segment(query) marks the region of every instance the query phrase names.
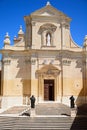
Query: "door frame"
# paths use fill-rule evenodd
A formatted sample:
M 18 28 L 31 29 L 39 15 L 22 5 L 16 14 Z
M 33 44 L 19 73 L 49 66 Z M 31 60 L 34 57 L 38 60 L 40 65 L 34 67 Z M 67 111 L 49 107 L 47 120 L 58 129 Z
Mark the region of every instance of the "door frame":
M 59 80 L 61 80 L 60 76 L 61 78 L 60 72 L 62 71 L 53 65 L 51 64 L 48 65 L 45 65 L 38 70 L 36 72 L 36 76 L 38 79 L 38 92 L 37 93 L 38 97 L 36 98 L 38 98 L 38 102 L 44 102 L 44 81 L 45 79 L 50 80 L 54 80 L 54 101 L 60 100 L 58 97 L 60 96 L 61 97 L 62 90 L 61 89 L 61 81 Z

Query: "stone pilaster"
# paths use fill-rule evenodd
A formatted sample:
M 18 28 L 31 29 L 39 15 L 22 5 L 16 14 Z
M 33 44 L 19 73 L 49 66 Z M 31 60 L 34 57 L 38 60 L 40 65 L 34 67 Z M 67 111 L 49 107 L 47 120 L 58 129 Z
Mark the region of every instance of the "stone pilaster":
M 83 77 L 84 77 L 83 82 L 84 94 L 86 104 L 87 102 L 87 96 L 86 98 L 87 92 L 87 85 L 86 87 L 87 83 L 87 34 L 84 39 L 84 43 L 83 52 Z
M 25 17 L 26 25 L 26 30 L 25 41 L 26 49 L 30 48 L 32 44 L 32 27 L 31 18 L 29 17 Z
M 38 87 L 37 89 L 38 84 L 37 86 L 38 83 L 36 78 L 35 73 L 37 69 L 36 62 L 36 58 L 31 57 L 31 95 L 34 95 L 35 97 L 36 98 L 38 94 L 37 95 L 37 91 Z
M 62 49 L 65 45 L 65 23 L 61 23 L 61 47 Z
M 2 73 L 3 71 L 2 79 L 3 91 L 3 95 L 8 95 L 8 83 L 10 75 L 9 74 L 9 69 L 11 61 L 11 60 L 7 55 L 4 59 L 3 57 L 2 64 L 3 64 Z

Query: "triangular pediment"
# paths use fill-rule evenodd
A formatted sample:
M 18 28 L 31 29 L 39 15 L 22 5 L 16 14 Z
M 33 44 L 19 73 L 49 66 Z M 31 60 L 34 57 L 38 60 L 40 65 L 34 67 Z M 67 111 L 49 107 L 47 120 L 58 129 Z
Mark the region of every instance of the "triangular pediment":
M 71 19 L 62 12 L 58 10 L 52 6 L 50 5 L 46 5 L 46 6 L 32 13 L 31 16 L 51 16 L 60 17 L 66 19 L 68 19 L 70 22 Z
M 56 15 L 52 12 L 48 10 L 46 11 L 45 11 L 39 15 L 43 16 L 52 16 Z

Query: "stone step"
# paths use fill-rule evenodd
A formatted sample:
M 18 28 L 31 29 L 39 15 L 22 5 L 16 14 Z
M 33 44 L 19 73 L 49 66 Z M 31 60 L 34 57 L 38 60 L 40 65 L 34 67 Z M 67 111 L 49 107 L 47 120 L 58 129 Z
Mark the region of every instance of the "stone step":
M 50 117 L 52 118 L 48 117 L 32 117 L 34 118 L 28 117 L 0 117 L 0 129 L 18 130 L 24 130 L 28 129 L 27 130 L 31 129 L 31 130 L 35 129 L 36 130 L 36 129 L 41 130 L 46 129 L 53 130 L 51 129 L 64 130 L 87 130 L 87 118 L 85 117 L 81 118 L 75 117 L 77 118 L 65 117 Z
M 3 128 L 1 127 L 6 128 L 12 128 L 12 130 L 14 125 L 14 128 L 26 129 L 30 129 L 28 128 L 33 129 L 37 129 L 37 128 L 41 129 L 45 128 L 43 129 L 47 128 L 45 129 L 50 128 L 48 129 L 57 128 L 65 128 L 63 129 L 68 128 L 70 128 L 72 122 L 67 122 L 69 123 L 68 124 L 64 122 L 64 118 L 62 122 L 62 117 L 60 122 L 59 120 L 61 119 L 59 118 L 60 119 L 56 118 L 7 118 L 7 120 L 5 119 L 4 121 L 0 122 L 0 128 Z M 69 121 L 69 119 L 67 120 Z M 58 123 L 57 121 L 58 119 Z

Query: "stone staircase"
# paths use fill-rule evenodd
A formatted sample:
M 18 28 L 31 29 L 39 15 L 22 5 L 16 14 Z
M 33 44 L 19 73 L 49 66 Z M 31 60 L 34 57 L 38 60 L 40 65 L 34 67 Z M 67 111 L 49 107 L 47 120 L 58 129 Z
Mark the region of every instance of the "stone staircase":
M 36 114 L 36 116 L 35 117 L 27 116 L 8 116 L 11 114 L 18 114 L 23 112 L 28 109 L 29 109 L 29 106 L 16 106 L 11 108 L 6 111 L 5 111 L 1 114 L 0 115 L 0 130 L 31 130 L 87 130 L 87 116 L 79 116 L 75 117 L 75 118 L 70 116 L 70 111 L 71 111 L 69 107 L 63 104 L 53 103 L 39 103 L 41 104 L 37 104 L 35 108 Z M 29 112 L 29 111 L 30 110 L 26 111 Z M 81 108 L 82 110 L 82 107 Z M 6 115 L 7 114 L 9 115 Z

